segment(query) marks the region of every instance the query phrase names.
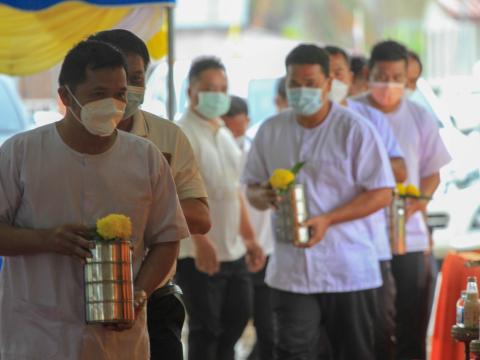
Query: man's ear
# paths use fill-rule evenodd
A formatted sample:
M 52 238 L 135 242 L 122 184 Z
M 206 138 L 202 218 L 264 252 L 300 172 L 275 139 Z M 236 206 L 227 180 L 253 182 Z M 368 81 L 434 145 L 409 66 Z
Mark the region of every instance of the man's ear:
M 71 97 L 67 89 L 63 86 L 60 86 L 57 91 L 60 98 L 62 102 L 65 107 L 70 107 L 73 105 L 71 104 L 72 100 Z

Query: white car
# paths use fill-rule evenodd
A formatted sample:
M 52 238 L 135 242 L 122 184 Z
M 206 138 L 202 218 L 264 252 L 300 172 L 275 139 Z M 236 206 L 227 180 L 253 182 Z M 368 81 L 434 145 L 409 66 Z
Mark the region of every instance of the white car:
M 428 224 L 433 230 L 434 252 L 435 258 L 442 259 L 449 250 L 467 250 L 480 249 L 480 160 L 476 157 L 480 152 L 480 142 L 477 135 L 473 133 L 466 135 L 455 126 L 456 121 L 449 111 L 446 102 L 438 99 L 426 81 L 420 80 L 418 84 L 418 90 L 412 100 L 419 102 L 432 112 L 439 122 L 440 134 L 452 158 L 452 162 L 441 170 L 441 183 L 428 207 Z
M 0 119 L 1 117 L 0 126 L 0 145 L 8 138 L 17 133 L 31 128 L 35 125 L 32 120 L 28 115 L 15 87 L 13 80 L 9 77 L 4 75 L 0 75 L 0 106 L 1 112 Z
M 455 185 L 450 186 L 446 193 L 438 197 L 430 203 L 428 209 L 429 223 L 434 229 L 433 235 L 434 243 L 434 256 L 437 258 L 444 258 L 447 252 L 451 250 L 471 250 L 480 249 L 480 169 L 477 169 L 477 178 L 472 180 L 470 184 L 464 188 L 460 188 Z
M 6 140 L 17 133 L 23 131 L 33 128 L 34 124 L 32 120 L 28 116 L 27 112 L 15 87 L 13 80 L 9 77 L 4 75 L 0 75 L 0 106 L 1 112 L 0 119 L 0 145 Z M 2 259 L 0 256 L 0 270 L 2 265 Z

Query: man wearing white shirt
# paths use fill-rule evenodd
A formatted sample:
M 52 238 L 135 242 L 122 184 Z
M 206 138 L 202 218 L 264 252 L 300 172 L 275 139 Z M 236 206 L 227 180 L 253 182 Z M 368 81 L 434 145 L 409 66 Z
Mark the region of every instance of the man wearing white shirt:
M 352 100 L 347 98 L 353 77 L 349 64 L 350 60 L 346 52 L 341 48 L 334 46 L 325 46 L 326 51 L 330 54 L 330 74 L 333 79 L 330 99 L 361 115 L 374 126 L 380 136 L 389 156 L 392 169 L 397 183 L 405 181 L 407 177 L 406 167 L 403 154 L 396 140 L 387 118 L 382 112 L 366 104 Z M 395 331 L 395 284 L 391 269 L 391 263 L 392 255 L 387 231 L 388 227 L 385 208 L 368 217 L 372 236 L 375 240 L 378 258 L 382 273 L 383 284 L 378 290 L 378 311 L 375 323 L 375 335 L 376 359 L 381 360 L 394 359 Z
M 179 123 L 190 141 L 205 184 L 209 200 L 212 228 L 205 236 L 197 236 L 210 240 L 214 245 L 213 253 L 207 268 L 203 272 L 195 267 L 195 253 L 190 240 L 182 241 L 177 270 L 178 280 L 184 291 L 189 317 L 189 360 L 234 360 L 234 345 L 240 337 L 250 316 L 250 295 L 251 285 L 248 270 L 258 271 L 263 267 L 264 259 L 263 253 L 254 236 L 245 207 L 245 201 L 239 187 L 241 153 L 230 131 L 226 129 L 220 117 L 228 111 L 231 101 L 227 94 L 228 84 L 224 66 L 217 58 L 206 57 L 194 61 L 189 72 L 189 109 L 182 117 Z
M 257 209 L 267 209 L 278 201 L 277 195 L 266 183 L 275 169 L 291 167 L 302 160 L 306 163 L 297 176 L 297 182 L 304 184 L 310 218 L 305 224 L 311 228 L 311 238 L 307 244 L 296 246 L 291 241 L 283 242 L 284 235 L 277 233 L 273 252 L 267 269 L 266 282 L 273 290 L 273 300 L 277 334 L 275 348 L 275 359 L 312 359 L 319 331 L 324 326 L 335 359 L 374 359 L 373 319 L 375 310 L 375 291 L 382 283 L 374 242 L 364 218 L 389 204 L 394 180 L 383 144 L 371 125 L 355 114 L 328 100 L 331 84 L 328 53 L 316 46 L 303 44 L 292 50 L 286 58 L 288 103 L 291 108 L 269 119 L 262 125 L 253 142 L 243 176 L 243 182 L 249 185 L 248 198 Z
M 273 359 L 274 338 L 273 323 L 273 315 L 271 299 L 271 290 L 265 282 L 265 275 L 266 265 L 262 270 L 256 273 L 251 274 L 253 289 L 253 317 L 256 334 L 256 342 L 247 360 L 268 360 Z M 252 141 L 246 134 L 249 122 L 248 110 L 248 106 L 245 100 L 237 96 L 231 96 L 231 103 L 229 111 L 222 117 L 227 127 L 232 133 L 242 153 L 241 169 L 243 169 L 251 146 Z M 271 220 L 271 211 L 259 211 L 249 204 L 246 204 L 246 206 L 252 227 L 261 246 L 267 258 L 273 252 L 273 239 L 274 235 Z M 283 78 L 283 87 L 285 86 L 285 82 Z
M 439 170 L 451 160 L 438 132 L 438 127 L 428 111 L 404 96 L 404 91 L 407 80 L 407 49 L 402 45 L 394 41 L 382 41 L 373 48 L 369 64 L 370 74 L 370 92 L 355 99 L 373 106 L 384 113 L 388 119 L 398 142 L 404 154 L 408 172 L 408 182 L 418 187 L 423 195 L 432 196 L 440 181 Z M 396 283 L 397 291 L 396 307 L 397 313 L 397 359 L 425 359 L 425 339 L 428 320 L 428 276 L 430 263 L 427 256 L 430 249 L 428 231 L 424 218 L 428 200 L 410 200 L 407 209 L 406 241 L 407 254 L 393 257 L 392 268 Z

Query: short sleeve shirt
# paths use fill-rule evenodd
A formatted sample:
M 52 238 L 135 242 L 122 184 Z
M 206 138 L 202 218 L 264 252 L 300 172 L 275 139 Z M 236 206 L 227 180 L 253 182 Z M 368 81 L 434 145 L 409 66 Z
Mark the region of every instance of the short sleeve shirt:
M 196 160 L 192 148 L 188 139 L 179 126 L 168 120 L 163 119 L 145 111 L 137 111 L 134 115 L 134 120 L 132 129 L 132 133 L 145 138 L 153 142 L 166 158 L 170 166 L 180 200 L 191 198 L 207 198 L 206 192 Z
M 261 211 L 250 205 L 246 200 L 246 207 L 250 222 L 255 233 L 256 237 L 266 256 L 268 256 L 273 252 L 274 235 L 272 223 L 272 219 L 271 209 Z M 244 168 L 248 154 L 251 147 L 252 140 L 248 138 L 244 138 L 243 144 L 239 144 L 242 152 L 242 171 Z M 246 186 L 244 185 L 242 187 L 246 192 Z
M 349 202 L 364 191 L 382 188 L 393 188 L 394 182 L 388 158 L 382 143 L 373 127 L 354 113 L 332 102 L 328 116 L 320 125 L 312 129 L 306 129 L 299 125 L 292 110 L 285 111 L 268 120 L 262 125 L 253 142 L 242 179 L 245 184 L 257 184 L 266 181 L 276 168 L 290 168 L 299 161 L 307 162 L 297 176 L 297 182 L 305 185 L 308 208 L 310 217 L 326 213 Z M 323 240 L 311 248 L 305 249 L 297 248 L 290 244 L 275 241 L 274 250 L 267 269 L 266 282 L 272 287 L 283 290 L 300 293 L 328 293 L 356 291 L 375 288 L 382 284 L 375 246 L 365 218 L 333 225 L 327 231 Z
M 78 153 L 65 144 L 58 133 L 54 123 L 13 137 L 0 147 L 0 222 L 20 228 L 33 229 L 49 229 L 68 224 L 80 224 L 93 227 L 97 219 L 112 213 L 126 214 L 132 220 L 133 266 L 134 277 L 138 274 L 146 252 L 154 244 L 177 241 L 188 235 L 187 223 L 178 221 L 182 214 L 168 164 L 151 142 L 118 130 L 114 145 L 103 154 L 91 155 Z M 4 257 L 4 267 L 0 273 L 0 358 L 5 359 L 98 359 L 107 357 L 118 359 L 148 359 L 148 338 L 144 313 L 135 323 L 134 328 L 125 332 L 111 332 L 100 326 L 85 325 L 84 313 L 83 269 L 81 264 L 70 256 L 51 253 Z
M 434 119 L 428 111 L 420 105 L 410 100 L 403 98 L 400 105 L 396 111 L 385 114 L 392 128 L 394 134 L 403 152 L 408 172 L 408 178 L 407 183 L 412 184 L 419 187 L 421 179 L 430 176 L 439 171 L 442 167 L 450 162 L 451 158 L 439 134 L 438 127 Z M 420 212 L 416 212 L 407 223 L 407 235 L 406 239 L 407 251 L 411 252 L 427 250 L 429 246 L 428 235 L 428 230 L 423 216 Z M 369 104 L 368 93 L 354 99 L 362 103 Z
M 403 154 L 396 140 L 388 120 L 383 113 L 372 107 L 363 103 L 347 99 L 347 105 L 349 109 L 356 113 L 361 115 L 365 119 L 370 122 L 378 133 L 386 149 L 389 158 L 403 158 Z M 388 226 L 385 214 L 386 209 L 382 209 L 373 214 L 368 217 L 370 224 L 370 230 L 375 241 L 378 257 L 380 261 L 390 260 L 392 257 L 388 233 Z
M 234 140 L 233 136 L 220 119 L 216 119 L 212 122 L 202 119 L 192 111 L 188 111 L 182 117 L 178 123 L 188 138 L 192 146 L 208 196 L 212 226 L 207 236 L 213 241 L 217 248 L 220 261 L 231 261 L 239 259 L 247 252 L 239 233 L 240 223 L 240 194 L 239 183 L 241 160 L 241 152 Z M 195 257 L 192 241 L 187 239 L 181 243 L 180 257 Z
M 372 107 L 364 103 L 348 99 L 347 100 L 347 105 L 349 109 L 359 114 L 370 122 L 379 134 L 390 158 L 403 158 L 403 153 L 395 137 L 388 120 L 383 113 Z

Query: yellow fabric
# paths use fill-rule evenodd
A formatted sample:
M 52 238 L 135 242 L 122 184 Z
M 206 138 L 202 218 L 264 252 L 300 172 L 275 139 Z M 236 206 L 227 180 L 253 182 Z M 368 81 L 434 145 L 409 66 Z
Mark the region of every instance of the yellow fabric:
M 71 47 L 92 33 L 111 28 L 118 24 L 135 7 L 98 7 L 88 4 L 72 2 L 65 2 L 38 12 L 28 12 L 14 9 L 4 5 L 0 5 L 0 73 L 15 75 L 28 75 L 48 69 L 62 60 Z M 166 32 L 162 27 L 161 31 L 155 35 L 156 40 L 152 42 L 155 59 L 166 54 L 165 44 Z
M 163 19 L 161 28 L 147 43 L 148 50 L 151 57 L 156 60 L 160 59 L 168 53 L 168 21 L 166 18 L 165 14 Z

